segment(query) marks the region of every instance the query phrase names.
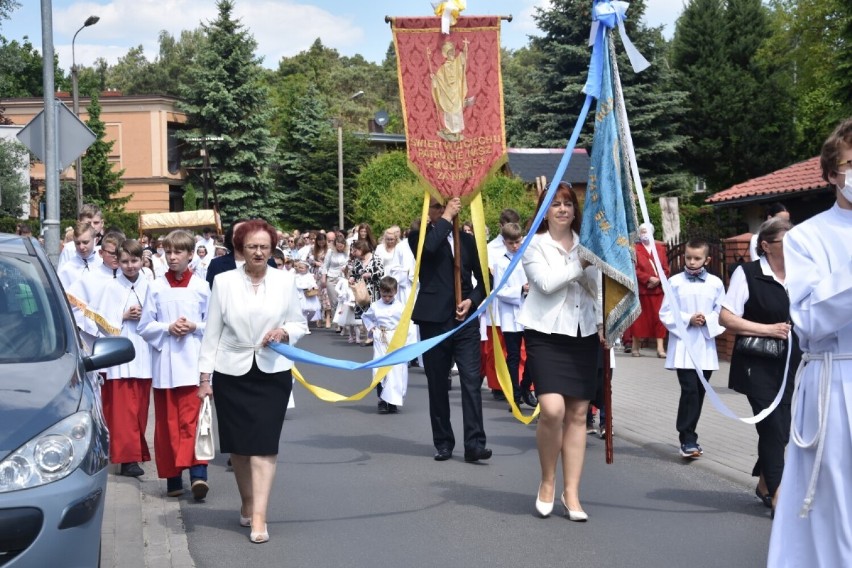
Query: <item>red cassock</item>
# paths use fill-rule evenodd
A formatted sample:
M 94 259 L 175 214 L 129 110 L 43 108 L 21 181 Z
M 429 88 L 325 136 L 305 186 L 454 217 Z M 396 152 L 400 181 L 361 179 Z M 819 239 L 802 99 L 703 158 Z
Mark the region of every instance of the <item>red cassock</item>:
M 195 438 L 198 416 L 202 402 L 197 396 L 198 386 L 184 386 L 167 389 L 154 389 L 155 416 L 156 417 L 154 443 L 156 464 L 159 478 L 168 478 L 180 476 L 183 470 L 195 465 L 205 465 L 209 462 L 195 459 Z
M 488 388 L 492 390 L 503 391 L 497 377 L 492 327 L 488 324 L 487 329 L 487 341 L 481 341 L 481 376 L 486 376 Z M 525 344 L 522 341 L 521 348 L 521 353 L 518 376 L 520 381 L 523 375 L 526 358 Z M 506 356 L 506 350 L 505 341 L 499 327 L 497 332 L 503 349 L 504 357 Z
M 148 419 L 152 379 L 123 378 L 104 381 L 101 391 L 103 409 L 110 436 L 110 462 L 117 463 L 145 462 L 151 459 L 148 445 L 145 438 Z
M 627 332 L 633 336 L 640 338 L 666 338 L 666 329 L 660 320 L 659 314 L 664 295 L 661 284 L 653 288 L 647 288 L 650 277 L 659 277 L 651 255 L 642 243 L 636 243 L 636 271 L 638 283 L 641 314 Z M 669 267 L 665 247 L 661 242 L 654 242 L 665 276 L 669 277 Z

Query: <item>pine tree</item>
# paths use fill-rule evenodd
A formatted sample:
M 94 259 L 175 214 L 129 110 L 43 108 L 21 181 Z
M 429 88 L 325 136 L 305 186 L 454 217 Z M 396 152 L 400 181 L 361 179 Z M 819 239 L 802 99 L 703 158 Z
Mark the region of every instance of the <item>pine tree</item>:
M 254 55 L 257 44 L 240 22 L 232 18 L 233 0 L 217 0 L 218 16 L 213 22 L 202 26 L 207 38 L 206 49 L 200 51 L 187 74 L 187 83 L 181 88 L 182 102 L 180 106 L 188 114 L 190 130 L 184 136 L 188 143 L 200 151 L 206 144 L 221 212 L 226 219 L 254 216 L 261 216 L 271 221 L 281 216 L 280 195 L 274 188 L 269 168 L 275 147 L 268 128 L 270 116 L 260 60 Z
M 330 227 L 338 225 L 338 167 L 337 130 L 315 86 L 309 86 L 305 94 L 296 101 L 286 120 L 286 127 L 279 146 L 278 183 L 284 190 L 285 223 L 299 227 Z M 365 161 L 369 151 L 365 143 L 344 130 L 344 201 L 347 213 L 352 211 L 354 175 Z
M 679 86 L 689 92 L 689 112 L 683 120 L 683 131 L 691 140 L 684 150 L 685 162 L 694 175 L 705 178 L 710 189 L 717 190 L 787 165 L 791 157 L 794 140 L 792 99 L 785 75 L 777 65 L 761 62 L 758 55 L 771 30 L 768 15 L 760 0 L 694 0 L 687 5 L 678 21 L 672 45 L 672 63 L 679 72 Z
M 96 134 L 96 140 L 87 150 L 81 160 L 82 168 L 82 188 L 84 201 L 96 203 L 101 209 L 110 212 L 116 212 L 123 211 L 124 207 L 132 196 L 116 197 L 125 184 L 121 179 L 125 170 L 116 170 L 108 159 L 114 145 L 114 141 L 107 141 L 105 123 L 100 119 L 101 107 L 97 94 L 92 93 L 91 104 L 87 107 L 88 119 L 85 124 Z
M 574 127 L 585 97 L 581 92 L 587 78 L 590 55 L 588 44 L 592 3 L 586 0 L 553 0 L 548 9 L 537 8 L 536 21 L 544 36 L 531 38 L 530 50 L 521 50 L 515 55 L 523 62 L 506 83 L 509 104 L 507 108 L 507 133 L 512 146 L 564 147 Z M 678 152 L 687 140 L 675 130 L 685 112 L 684 103 L 686 93 L 674 88 L 672 73 L 666 60 L 667 46 L 659 29 L 649 29 L 642 22 L 645 9 L 645 0 L 634 0 L 630 5 L 625 24 L 629 36 L 640 51 L 653 65 L 639 74 L 634 73 L 615 32 L 612 36 L 617 43 L 618 64 L 638 162 L 643 181 L 658 194 L 685 190 Z M 590 146 L 593 134 L 593 116 L 588 117 L 579 146 Z

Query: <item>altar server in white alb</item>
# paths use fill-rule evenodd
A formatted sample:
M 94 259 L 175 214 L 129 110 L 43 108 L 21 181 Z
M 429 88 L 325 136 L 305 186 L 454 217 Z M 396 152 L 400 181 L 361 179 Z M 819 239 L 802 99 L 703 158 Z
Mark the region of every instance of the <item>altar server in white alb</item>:
M 386 354 L 391 340 L 401 319 L 404 307 L 397 297 L 398 289 L 397 281 L 393 277 L 385 276 L 379 282 L 380 299 L 372 304 L 368 310 L 362 315 L 362 321 L 368 332 L 373 335 L 374 359 Z M 391 367 L 384 379 L 376 388 L 379 399 L 378 406 L 378 414 L 398 413 L 398 407 L 403 405 L 407 389 L 408 377 L 408 371 L 407 364 L 399 364 Z M 379 369 L 374 369 L 373 374 L 377 373 Z
M 685 458 L 698 459 L 704 452 L 698 443 L 697 426 L 701 414 L 705 391 L 695 368 L 702 370 L 705 380 L 709 381 L 712 372 L 719 369 L 715 338 L 724 332 L 725 328 L 719 324 L 719 316 L 725 295 L 724 285 L 719 278 L 707 272 L 706 267 L 710 259 L 708 242 L 698 239 L 691 239 L 686 243 L 684 255 L 685 265 L 684 271 L 671 277 L 670 282 L 672 293 L 665 296 L 659 315 L 662 323 L 670 332 L 665 368 L 676 371 L 681 390 L 676 421 L 680 444 L 680 455 Z
M 80 306 L 91 308 L 91 304 L 101 296 L 106 285 L 120 273 L 118 259 L 118 248 L 125 239 L 121 233 L 111 232 L 102 238 L 100 250 L 96 253 L 101 261 L 83 272 L 66 289 L 71 301 L 75 318 L 81 337 L 90 350 L 96 337 L 101 335 L 97 326 L 93 320 L 85 317 Z M 70 261 L 64 266 L 68 266 L 74 261 Z
M 101 394 L 105 418 L 110 432 L 110 462 L 121 464 L 120 475 L 135 477 L 145 474 L 139 463 L 150 461 L 150 452 L 145 436 L 148 419 L 152 374 L 151 350 L 148 344 L 138 333 L 137 326 L 142 314 L 142 306 L 148 291 L 149 279 L 141 273 L 143 249 L 137 240 L 125 240 L 118 248 L 118 259 L 120 270 L 116 278 L 107 280 L 99 298 L 92 303 L 93 309 L 103 316 L 113 326 L 120 329 L 120 335 L 131 340 L 134 346 L 136 355 L 132 361 L 106 370 L 106 379 L 101 390 Z
M 785 235 L 783 246 L 792 323 L 803 353 L 791 407 L 792 417 L 791 436 L 771 535 L 768 562 L 769 567 L 828 567 L 852 566 L 852 413 L 852 118 L 839 125 L 823 145 L 820 161 L 823 178 L 836 189 L 836 203 L 828 210 L 796 226 Z
M 89 222 L 80 221 L 75 224 L 73 234 L 73 242 L 75 254 L 58 267 L 57 274 L 63 286 L 66 290 L 85 273 L 92 271 L 101 263 L 101 258 L 95 250 L 95 230 Z
M 209 488 L 207 482 L 207 462 L 195 459 L 195 435 L 201 402 L 197 395 L 199 383 L 199 362 L 201 343 L 206 324 L 210 288 L 206 281 L 193 275 L 188 267 L 193 255 L 195 240 L 188 232 L 180 230 L 169 233 L 163 240 L 164 256 L 168 262 L 169 270 L 150 284 L 137 329 L 139 333 L 151 346 L 153 355 L 152 366 L 155 412 L 155 430 L 154 441 L 156 465 L 159 477 L 167 479 L 167 495 L 177 497 L 183 493 L 182 471 L 189 468 L 192 493 L 196 500 L 204 499 Z

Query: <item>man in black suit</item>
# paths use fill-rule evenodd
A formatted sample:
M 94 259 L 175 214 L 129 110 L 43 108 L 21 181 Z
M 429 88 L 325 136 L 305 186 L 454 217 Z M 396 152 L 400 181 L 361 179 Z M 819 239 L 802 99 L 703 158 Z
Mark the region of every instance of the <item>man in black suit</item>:
M 428 339 L 442 334 L 460 325 L 466 318 L 485 298 L 484 276 L 481 271 L 474 238 L 465 232 L 460 234 L 462 302 L 456 305 L 454 289 L 453 251 L 457 244 L 452 242 L 452 225 L 461 208 L 461 199 L 453 198 L 444 207 L 434 199 L 430 202 L 429 214 L 430 222 L 427 226 L 420 272 L 420 287 L 412 316 L 413 321 L 420 326 L 421 339 Z M 485 447 L 486 439 L 483 423 L 481 392 L 479 325 L 470 324 L 459 330 L 452 336 L 424 353 L 423 358 L 428 385 L 430 414 L 436 462 L 450 459 L 455 443 L 450 417 L 448 377 L 454 359 L 458 369 L 461 389 L 464 435 L 465 461 L 472 462 L 489 459 L 493 452 Z M 413 231 L 408 238 L 409 245 L 416 256 L 419 231 Z M 476 288 L 472 283 L 472 275 L 476 281 Z

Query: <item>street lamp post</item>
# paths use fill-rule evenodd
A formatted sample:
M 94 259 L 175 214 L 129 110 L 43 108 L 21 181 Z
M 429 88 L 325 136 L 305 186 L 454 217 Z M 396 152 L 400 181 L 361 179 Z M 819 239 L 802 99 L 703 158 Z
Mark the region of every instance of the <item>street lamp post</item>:
M 344 223 L 344 184 L 343 161 L 343 121 L 342 116 L 337 120 L 338 150 L 338 181 L 339 185 L 338 190 L 338 228 L 341 232 L 345 230 Z M 364 95 L 364 91 L 360 90 L 350 96 L 348 100 L 353 100 Z
M 75 41 L 78 33 L 85 28 L 94 25 L 99 21 L 99 17 L 92 15 L 87 18 L 84 23 L 75 33 L 72 39 L 72 66 L 71 70 L 72 80 L 73 111 L 79 118 L 78 74 L 78 69 L 76 65 L 75 52 Z M 77 212 L 81 211 L 83 203 L 82 190 L 82 184 L 81 157 L 76 158 L 75 172 L 76 190 Z

